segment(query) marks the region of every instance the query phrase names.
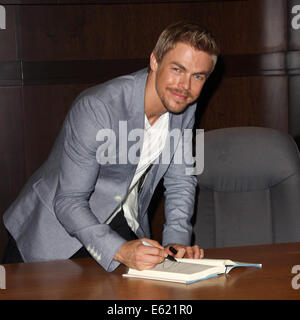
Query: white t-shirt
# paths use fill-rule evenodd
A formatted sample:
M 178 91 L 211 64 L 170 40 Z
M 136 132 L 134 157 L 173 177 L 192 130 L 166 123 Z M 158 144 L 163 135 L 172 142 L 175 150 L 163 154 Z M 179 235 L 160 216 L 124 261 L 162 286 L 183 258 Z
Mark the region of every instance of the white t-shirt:
M 138 209 L 138 182 L 143 175 L 151 164 L 158 158 L 164 147 L 168 133 L 169 119 L 169 113 L 167 112 L 160 116 L 158 120 L 151 126 L 146 115 L 145 116 L 145 128 L 143 144 L 139 162 L 134 176 L 132 181 L 126 198 L 115 211 L 105 223 L 109 224 L 119 211 L 123 208 L 124 214 L 128 224 L 134 233 L 138 229 L 139 225 L 137 221 Z

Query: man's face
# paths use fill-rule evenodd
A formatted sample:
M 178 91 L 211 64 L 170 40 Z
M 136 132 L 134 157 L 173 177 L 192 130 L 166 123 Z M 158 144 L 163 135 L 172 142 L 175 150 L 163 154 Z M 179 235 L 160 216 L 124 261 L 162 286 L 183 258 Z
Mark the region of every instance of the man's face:
M 205 82 L 213 67 L 213 63 L 211 55 L 202 51 L 197 50 L 185 43 L 179 42 L 174 48 L 167 52 L 160 63 L 157 62 L 153 52 L 151 56 L 151 68 L 155 74 L 155 85 L 156 91 L 164 108 L 173 113 L 179 113 L 185 110 L 187 106 L 195 101 L 199 96 Z

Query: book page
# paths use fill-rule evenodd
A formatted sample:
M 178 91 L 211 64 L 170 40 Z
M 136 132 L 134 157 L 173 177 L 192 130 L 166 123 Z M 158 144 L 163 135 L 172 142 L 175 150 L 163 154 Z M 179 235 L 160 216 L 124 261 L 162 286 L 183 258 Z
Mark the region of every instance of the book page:
M 229 259 L 194 259 L 180 258 L 175 259 L 179 262 L 187 263 L 192 264 L 198 264 L 210 266 L 233 266 L 237 267 L 239 266 L 243 266 L 248 267 L 246 266 L 252 267 L 250 266 L 256 267 L 260 267 L 263 265 L 256 263 L 243 262 L 237 261 L 233 261 Z
M 221 266 L 230 265 L 234 265 L 237 264 L 233 261 L 228 259 L 196 259 L 180 258 L 176 258 L 177 261 L 191 264 L 198 264 L 210 266 Z
M 155 266 L 152 270 L 158 271 L 161 272 L 169 272 L 183 274 L 191 274 L 198 273 L 204 271 L 205 271 L 211 268 L 211 266 L 207 265 L 201 265 L 197 263 L 196 263 L 174 262 L 169 260 L 165 260 L 165 261 Z

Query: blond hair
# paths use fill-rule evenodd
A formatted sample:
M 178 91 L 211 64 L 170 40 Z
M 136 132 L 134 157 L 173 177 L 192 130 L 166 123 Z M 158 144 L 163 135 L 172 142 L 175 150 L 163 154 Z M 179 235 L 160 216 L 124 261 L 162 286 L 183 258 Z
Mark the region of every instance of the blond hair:
M 217 43 L 213 35 L 208 31 L 206 29 L 195 23 L 181 21 L 170 25 L 162 32 L 157 42 L 153 52 L 158 63 L 161 62 L 164 56 L 169 50 L 173 49 L 178 42 L 186 43 L 190 45 L 197 50 L 204 51 L 212 56 L 213 63 L 213 67 L 215 66 L 219 53 L 219 48 Z

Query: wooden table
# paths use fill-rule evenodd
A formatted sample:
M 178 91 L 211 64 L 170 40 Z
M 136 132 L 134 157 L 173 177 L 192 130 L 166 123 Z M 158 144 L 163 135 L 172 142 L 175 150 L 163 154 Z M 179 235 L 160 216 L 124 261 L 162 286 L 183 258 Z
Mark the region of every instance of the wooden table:
M 13 264 L 5 265 L 6 271 L 6 290 L 0 290 L 0 300 L 20 299 L 32 300 L 30 299 L 45 300 L 51 299 L 60 300 L 76 299 L 95 300 L 126 300 L 158 300 L 235 299 L 289 299 L 293 300 L 300 299 L 300 289 L 292 288 L 292 280 L 297 274 L 292 273 L 293 266 L 300 265 L 300 243 L 279 244 L 211 249 L 205 250 L 205 257 L 210 258 L 220 258 L 257 263 L 262 263 L 263 268 L 241 268 L 233 269 L 229 274 L 197 282 L 189 285 L 151 280 L 124 278 L 120 275 L 126 272 L 126 268 L 121 266 L 111 273 L 106 272 L 91 258 L 46 262 Z M 297 275 L 294 281 L 300 288 L 300 266 Z

